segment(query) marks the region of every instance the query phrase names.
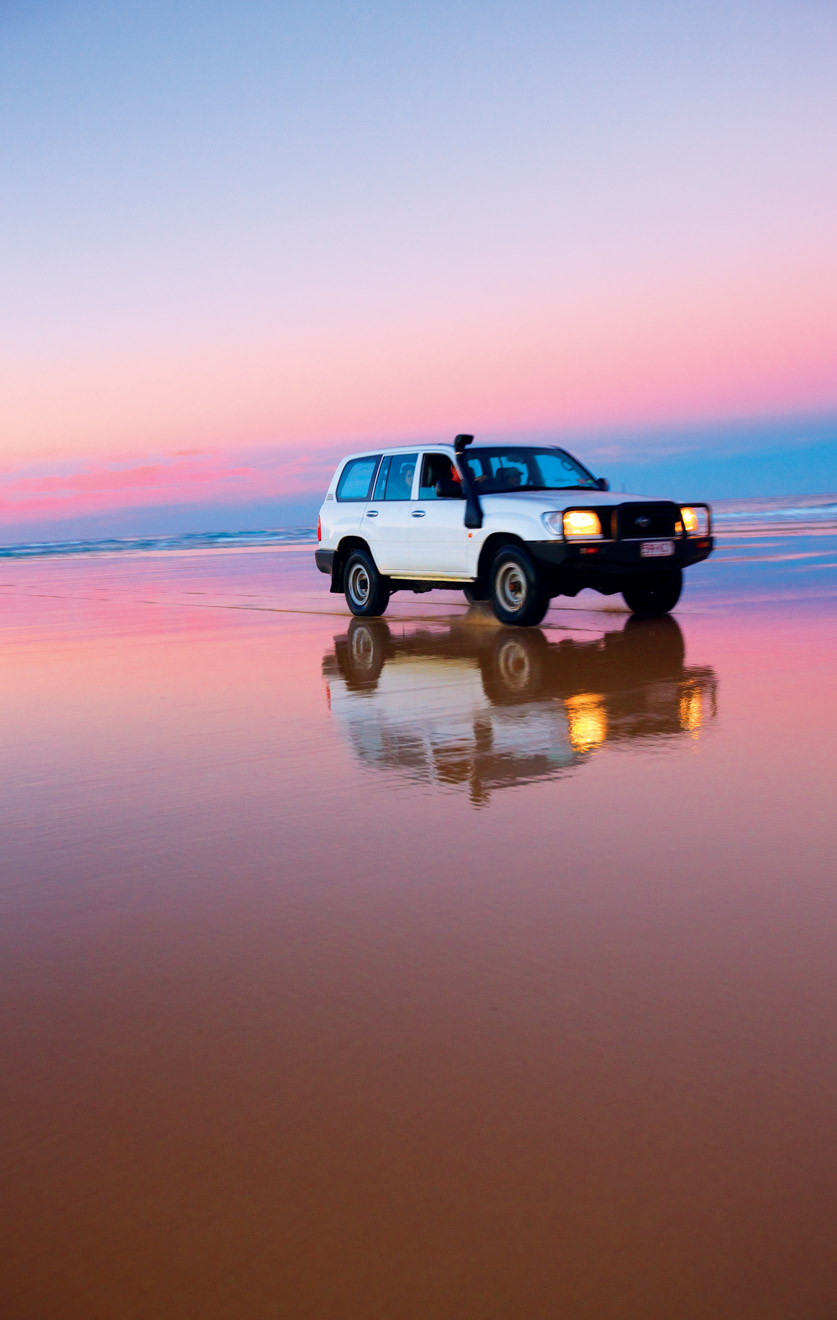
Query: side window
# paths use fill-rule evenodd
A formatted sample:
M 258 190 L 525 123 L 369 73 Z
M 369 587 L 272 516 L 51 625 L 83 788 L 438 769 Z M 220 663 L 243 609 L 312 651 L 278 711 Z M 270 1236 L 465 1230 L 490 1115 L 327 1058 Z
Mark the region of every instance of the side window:
M 410 454 L 398 454 L 392 455 L 387 479 L 385 496 L 385 500 L 410 500 L 412 491 L 413 478 L 418 457 L 417 453 Z
M 338 485 L 336 495 L 338 501 L 367 500 L 374 474 L 377 468 L 380 456 L 376 455 L 354 459 L 350 461 L 343 470 Z
M 391 460 L 391 456 L 385 456 L 382 461 L 378 472 L 373 495 L 373 500 L 379 500 L 383 499 Z
M 459 474 L 455 474 L 451 460 L 443 454 L 428 454 L 423 457 L 418 499 L 423 500 L 436 498 L 436 483 L 441 480 L 457 480 Z

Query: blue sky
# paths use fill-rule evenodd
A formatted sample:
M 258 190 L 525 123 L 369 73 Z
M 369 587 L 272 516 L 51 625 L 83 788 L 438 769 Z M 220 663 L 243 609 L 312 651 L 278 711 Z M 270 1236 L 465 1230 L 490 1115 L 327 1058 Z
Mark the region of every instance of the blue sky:
M 0 8 L 0 151 L 8 186 L 0 198 L 4 312 L 0 327 L 0 521 L 7 531 L 107 524 L 114 531 L 171 518 L 186 524 L 295 515 L 315 505 L 325 465 L 347 448 L 453 435 L 555 436 L 592 459 L 600 453 L 613 481 L 654 490 L 687 484 L 716 497 L 833 488 L 837 373 L 837 8 L 824 0 L 631 0 L 408 3 L 163 3 L 52 3 Z

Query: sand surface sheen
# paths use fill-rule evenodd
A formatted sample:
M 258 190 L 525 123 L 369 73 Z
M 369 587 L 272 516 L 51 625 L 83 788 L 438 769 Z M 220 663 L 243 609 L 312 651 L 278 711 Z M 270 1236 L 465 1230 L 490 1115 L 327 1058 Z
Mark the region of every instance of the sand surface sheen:
M 647 628 L 630 621 L 618 597 L 556 602 L 539 631 L 502 630 L 455 595 L 395 596 L 385 622 L 355 625 L 300 547 L 5 562 L 0 569 L 0 962 L 0 1180 L 0 1315 L 11 1320 L 117 1320 L 309 1317 L 313 1320 L 549 1320 L 556 1318 L 824 1320 L 837 1314 L 837 832 L 835 828 L 837 535 L 729 537 L 715 560 L 692 570 L 676 618 Z

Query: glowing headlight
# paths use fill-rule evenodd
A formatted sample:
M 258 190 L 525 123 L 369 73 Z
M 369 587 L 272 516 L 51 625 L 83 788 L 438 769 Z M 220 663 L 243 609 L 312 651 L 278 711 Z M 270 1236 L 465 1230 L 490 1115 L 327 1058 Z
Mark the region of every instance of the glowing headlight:
M 709 535 L 709 511 L 705 508 L 684 506 L 680 510 L 683 526 L 687 535 Z
M 563 527 L 564 535 L 569 538 L 601 539 L 602 533 L 600 519 L 595 512 L 588 510 L 573 510 L 563 513 Z

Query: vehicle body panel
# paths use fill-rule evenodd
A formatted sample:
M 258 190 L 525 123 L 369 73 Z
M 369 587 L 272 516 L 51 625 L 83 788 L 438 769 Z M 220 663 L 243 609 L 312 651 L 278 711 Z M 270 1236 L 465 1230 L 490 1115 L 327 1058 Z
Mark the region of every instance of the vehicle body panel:
M 369 545 L 376 563 L 381 572 L 392 575 L 409 572 L 409 502 L 378 500 L 369 503 L 360 521 L 361 533 Z

